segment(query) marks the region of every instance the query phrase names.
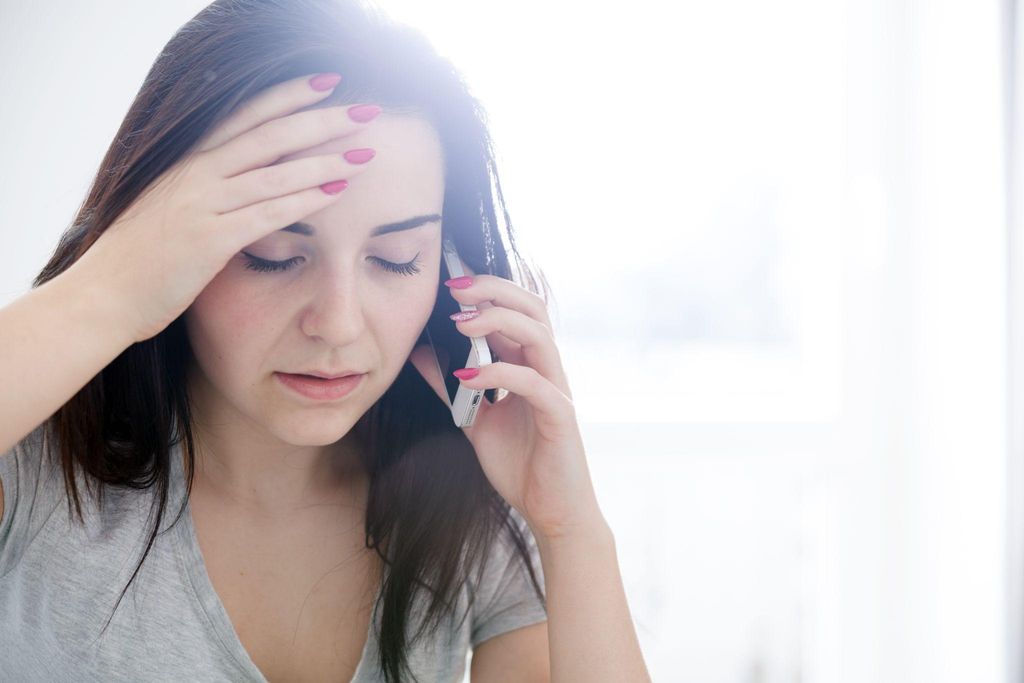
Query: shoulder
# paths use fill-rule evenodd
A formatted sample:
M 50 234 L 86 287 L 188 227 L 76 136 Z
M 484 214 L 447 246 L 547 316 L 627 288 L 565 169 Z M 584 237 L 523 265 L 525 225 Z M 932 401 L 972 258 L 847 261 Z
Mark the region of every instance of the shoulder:
M 52 449 L 48 447 L 46 423 L 40 425 L 18 442 L 8 451 L 0 454 L 0 520 L 4 520 L 5 501 L 8 508 L 17 501 L 19 491 L 23 495 L 55 470 Z
M 502 526 L 484 557 L 473 592 L 471 645 L 475 647 L 483 641 L 506 632 L 547 619 L 543 572 L 536 542 L 528 526 L 520 515 L 512 509 L 509 520 L 518 533 L 518 539 L 508 526 Z
M 471 666 L 471 680 L 478 681 L 506 680 L 510 677 L 525 681 L 548 681 L 550 673 L 546 604 L 543 573 L 536 541 L 531 529 L 520 514 L 512 508 L 508 520 L 518 533 L 518 539 L 507 525 L 502 527 L 486 560 L 478 598 L 481 602 L 475 607 L 471 636 L 472 655 Z M 538 583 L 535 587 L 531 573 Z
M 49 513 L 60 501 L 60 495 L 64 490 L 61 470 L 57 454 L 49 442 L 45 422 L 0 456 L 0 563 L 0 576 L 4 575 L 15 562 Z
M 539 568 L 539 557 L 536 541 L 530 528 L 520 513 L 513 508 L 509 508 L 507 519 L 499 525 L 489 541 L 478 568 L 481 584 L 496 581 L 510 570 L 520 566 L 525 570 L 522 559 L 523 550 L 531 561 L 535 559 Z
M 501 526 L 498 532 L 496 540 L 508 547 L 514 549 L 517 545 L 518 541 L 522 540 L 529 545 L 535 544 L 535 540 L 531 529 L 523 516 L 515 508 L 511 507 L 508 510 L 508 517 L 506 523 Z M 516 533 L 512 533 L 513 528 Z

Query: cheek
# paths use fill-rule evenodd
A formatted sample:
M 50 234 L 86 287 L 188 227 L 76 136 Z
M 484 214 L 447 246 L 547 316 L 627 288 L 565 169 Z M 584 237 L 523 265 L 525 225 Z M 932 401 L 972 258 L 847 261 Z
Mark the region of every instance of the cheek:
M 246 358 L 252 352 L 259 353 L 254 347 L 258 345 L 261 331 L 266 329 L 265 306 L 261 306 L 251 297 L 247 296 L 225 278 L 218 276 L 198 296 L 186 313 L 186 324 L 189 339 L 198 362 L 209 373 L 224 374 L 223 370 L 231 366 L 244 364 Z
M 445 291 L 438 291 L 439 271 L 436 267 L 427 269 L 427 272 L 423 273 L 423 282 L 422 287 L 417 288 L 415 299 L 415 312 L 411 315 L 413 327 L 417 335 L 425 325 L 435 305 L 438 296 L 451 296 Z M 448 290 L 444 286 L 441 290 Z
M 392 349 L 395 355 L 407 353 L 411 350 L 429 318 L 437 297 L 447 293 L 437 291 L 437 272 L 432 275 L 424 273 L 422 282 L 416 287 L 408 289 L 400 293 L 389 293 L 378 309 L 381 313 L 375 326 L 386 339 L 383 344 Z

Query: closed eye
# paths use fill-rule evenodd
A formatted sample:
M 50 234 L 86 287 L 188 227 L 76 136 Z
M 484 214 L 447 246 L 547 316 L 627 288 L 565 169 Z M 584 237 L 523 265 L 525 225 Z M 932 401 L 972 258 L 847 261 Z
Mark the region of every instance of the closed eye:
M 398 264 L 374 257 L 368 257 L 368 259 L 377 263 L 384 269 L 391 272 L 403 275 L 414 275 L 420 272 L 418 257 L 419 257 L 419 251 L 414 258 L 408 262 Z
M 243 253 L 247 260 L 245 267 L 249 269 L 261 272 L 279 272 L 288 270 L 305 257 L 298 256 L 282 261 L 272 261 L 256 257 L 243 251 Z M 418 257 L 421 253 L 417 253 L 413 259 L 404 263 L 395 263 L 372 256 L 366 258 L 376 263 L 384 270 L 403 275 L 414 275 L 420 272 Z
M 262 272 L 284 271 L 290 269 L 301 257 L 296 257 L 283 261 L 273 261 L 259 258 L 243 252 L 247 259 L 246 268 Z

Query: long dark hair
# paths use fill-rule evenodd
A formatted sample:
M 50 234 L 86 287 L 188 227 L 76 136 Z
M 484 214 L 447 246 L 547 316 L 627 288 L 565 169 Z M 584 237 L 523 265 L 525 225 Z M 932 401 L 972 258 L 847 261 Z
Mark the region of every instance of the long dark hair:
M 325 103 L 375 102 L 387 111 L 416 113 L 437 128 L 445 163 L 444 232 L 473 270 L 510 279 L 550 301 L 547 281 L 517 250 L 498 177 L 485 113 L 456 70 L 422 35 L 357 0 L 216 0 L 178 30 L 156 59 L 104 158 L 82 206 L 32 287 L 38 287 L 67 269 L 158 176 L 187 153 L 204 134 L 253 94 L 275 83 L 307 74 L 331 71 L 343 74 L 342 83 Z M 387 568 L 374 614 L 381 610 L 379 666 L 387 681 L 400 681 L 408 668 L 407 650 L 454 609 L 455 596 L 500 533 L 507 532 L 526 567 L 541 604 L 547 605 L 530 560 L 525 528 L 486 479 L 472 447 L 437 396 L 408 360 L 393 384 L 353 427 L 363 446 L 371 479 L 365 525 L 366 547 L 376 550 Z M 180 443 L 187 464 L 194 463 L 194 444 L 185 373 L 192 355 L 181 316 L 155 337 L 131 345 L 46 421 L 44 430 L 58 445 L 66 492 L 81 523 L 84 519 L 75 475 L 78 468 L 101 506 L 104 486 L 154 490 L 154 524 L 140 561 L 113 608 L 117 608 L 152 547 L 169 501 L 171 449 Z M 430 598 L 419 625 L 411 623 L 413 601 L 422 591 Z M 185 497 L 174 521 L 181 517 L 193 481 L 188 475 Z M 503 235 L 495 208 L 500 206 L 504 222 Z

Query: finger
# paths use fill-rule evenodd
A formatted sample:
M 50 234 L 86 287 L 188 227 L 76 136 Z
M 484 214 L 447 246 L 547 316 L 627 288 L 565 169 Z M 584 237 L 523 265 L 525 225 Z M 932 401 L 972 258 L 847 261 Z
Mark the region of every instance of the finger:
M 519 344 L 496 332 L 486 336 L 488 346 L 496 350 L 505 360 L 516 363 L 523 364 L 521 349 Z M 489 301 L 482 301 L 477 304 L 472 304 L 477 310 L 481 310 L 492 307 L 494 304 Z M 462 263 L 462 267 L 465 274 L 472 278 L 477 275 L 468 264 Z M 455 291 L 451 287 L 450 291 Z
M 522 348 L 519 344 L 510 340 L 497 332 L 484 336 L 491 353 L 490 363 L 502 361 L 519 365 L 525 365 L 526 361 L 523 355 Z M 497 388 L 494 398 L 487 397 L 493 404 L 507 397 L 507 391 L 502 388 Z
M 320 186 L 325 183 L 343 179 L 349 179 L 366 167 L 366 162 L 352 163 L 346 160 L 343 154 L 328 154 L 301 158 L 256 169 L 223 181 L 225 189 L 214 199 L 219 203 L 214 210 L 224 213 L 248 206 L 256 202 Z
M 485 389 L 497 387 L 503 387 L 512 393 L 523 397 L 534 410 L 535 422 L 542 435 L 554 439 L 565 435 L 566 429 L 575 429 L 575 409 L 570 398 L 549 381 L 532 368 L 503 362 L 499 362 L 480 367 L 478 375 L 471 379 L 460 379 L 461 384 L 471 389 Z M 484 411 L 498 407 L 481 405 L 479 410 Z
M 492 363 L 497 360 L 494 356 L 508 362 L 519 364 L 526 364 L 521 345 L 498 332 L 494 332 L 485 335 L 485 339 L 489 348 L 492 352 Z
M 231 140 L 208 153 L 207 165 L 223 178 L 230 178 L 259 167 L 269 165 L 283 157 L 318 145 L 329 140 L 349 135 L 367 125 L 381 110 L 375 105 L 336 106 L 305 111 L 269 121 Z M 355 120 L 352 116 L 359 116 L 368 111 L 366 120 Z
M 318 187 L 309 189 L 256 203 L 221 215 L 214 231 L 213 239 L 217 240 L 220 253 L 232 254 L 272 232 L 321 210 L 342 196 L 344 192 L 331 195 Z
M 546 302 L 541 296 L 508 279 L 488 274 L 472 275 L 471 285 L 461 288 L 449 287 L 451 294 L 459 303 L 475 305 L 482 310 L 488 307 L 487 302 L 494 306 L 507 308 L 518 311 L 551 329 Z
M 565 395 L 571 396 L 566 377 L 554 338 L 548 326 L 518 311 L 499 306 L 495 306 L 490 308 L 479 310 L 476 318 L 455 323 L 460 333 L 472 337 L 480 337 L 496 332 L 520 345 L 523 364 L 533 369 L 553 384 Z M 512 360 L 510 356 L 503 356 L 508 361 Z
M 506 361 L 522 365 L 525 361 L 523 357 L 522 347 L 519 343 L 512 340 L 499 332 L 492 332 L 484 336 L 488 346 L 491 350 L 493 355 L 497 355 Z M 481 302 L 481 304 L 475 306 L 476 310 L 481 311 L 494 306 L 489 302 Z M 466 312 L 461 311 L 454 315 Z
M 318 90 L 313 87 L 318 75 L 311 74 L 273 85 L 261 91 L 238 106 L 231 114 L 200 141 L 198 151 L 203 152 L 219 147 L 228 141 L 270 120 L 281 117 L 324 99 L 335 90 L 336 85 L 323 90 Z

